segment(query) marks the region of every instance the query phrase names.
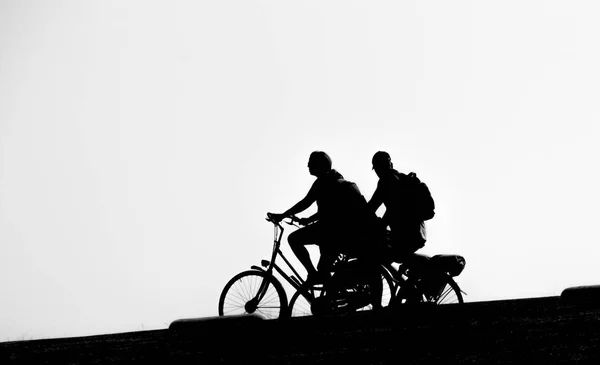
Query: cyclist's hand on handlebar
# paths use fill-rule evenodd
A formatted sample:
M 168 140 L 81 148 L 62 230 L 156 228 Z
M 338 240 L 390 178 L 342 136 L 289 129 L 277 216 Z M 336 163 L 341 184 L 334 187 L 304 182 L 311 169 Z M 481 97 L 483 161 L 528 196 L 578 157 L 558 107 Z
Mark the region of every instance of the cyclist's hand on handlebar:
M 282 214 L 270 213 L 267 213 L 268 220 L 270 220 L 276 223 L 278 223 L 286 217 Z
M 306 226 L 311 223 L 311 220 L 308 218 L 299 218 L 296 220 L 300 225 L 305 226 Z

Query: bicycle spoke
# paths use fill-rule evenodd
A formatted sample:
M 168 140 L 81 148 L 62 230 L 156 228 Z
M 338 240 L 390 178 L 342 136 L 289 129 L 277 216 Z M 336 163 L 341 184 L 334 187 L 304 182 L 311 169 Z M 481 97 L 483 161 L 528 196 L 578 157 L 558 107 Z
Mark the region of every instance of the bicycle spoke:
M 248 298 L 244 296 L 243 296 L 236 292 L 237 293 L 232 293 L 235 297 L 237 299 L 241 302 L 247 302 L 248 300 Z M 232 299 L 233 301 L 233 298 Z
M 243 301 L 245 301 L 248 296 L 246 287 L 243 285 L 245 281 L 246 280 L 242 279 L 240 281 L 235 283 L 235 284 L 230 290 L 235 292 L 235 295 Z
M 245 285 L 242 286 L 242 290 L 246 289 L 245 290 L 245 297 L 248 298 L 253 297 L 249 294 L 251 293 L 255 293 L 254 286 L 254 280 L 251 280 L 247 278 L 247 279 L 242 281 L 240 285 L 244 284 L 244 282 L 247 282 L 247 286 Z
M 234 305 L 238 307 L 243 307 L 246 303 L 248 301 L 242 301 L 228 300 L 227 302 L 229 307 L 234 306 Z
M 446 285 L 443 292 L 439 297 L 438 299 L 438 303 L 442 304 L 447 297 L 453 292 L 452 288 L 450 286 Z
M 231 310 L 225 311 L 224 310 L 224 315 L 227 315 L 232 313 L 238 309 L 239 308 L 236 308 Z
M 248 292 L 249 292 L 248 289 L 243 286 L 239 284 L 232 287 L 231 291 L 233 289 L 237 297 L 243 300 L 245 300 L 249 297 Z
M 261 301 L 261 302 L 265 301 L 269 302 L 267 301 L 273 300 L 273 297 L 277 295 L 277 292 L 271 288 L 269 288 L 269 289 Z
M 290 304 L 291 307 L 290 310 L 291 317 L 308 316 L 312 315 L 311 304 L 310 304 L 315 298 L 309 294 L 309 290 L 303 290 L 295 294 L 295 298 L 292 298 L 292 302 Z

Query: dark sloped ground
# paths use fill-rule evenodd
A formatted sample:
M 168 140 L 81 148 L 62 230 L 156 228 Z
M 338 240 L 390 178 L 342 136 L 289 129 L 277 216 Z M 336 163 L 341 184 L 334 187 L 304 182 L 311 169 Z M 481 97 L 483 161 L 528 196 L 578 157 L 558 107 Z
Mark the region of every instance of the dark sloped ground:
M 527 363 L 533 364 L 580 363 L 600 364 L 600 303 L 571 303 L 563 301 L 558 297 L 470 303 L 461 305 L 404 307 L 394 311 L 389 310 L 376 314 L 368 312 L 338 318 L 297 318 L 285 321 L 251 321 L 234 318 L 183 323 L 180 327 L 172 326 L 170 330 L 149 331 L 87 337 L 0 343 L 0 363 L 87 364 L 147 363 L 156 361 L 165 364 L 250 363 L 296 364 L 341 363 L 390 364 L 500 364 Z

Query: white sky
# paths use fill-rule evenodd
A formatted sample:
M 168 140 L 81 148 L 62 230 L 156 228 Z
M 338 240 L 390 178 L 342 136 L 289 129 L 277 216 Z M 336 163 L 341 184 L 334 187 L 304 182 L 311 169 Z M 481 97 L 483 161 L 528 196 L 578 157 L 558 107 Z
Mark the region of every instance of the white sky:
M 600 86 L 599 6 L 596 1 L 249 1 L 0 1 L 0 341 L 72 336 L 164 328 L 177 318 L 216 316 L 219 292 L 231 276 L 270 256 L 272 226 L 263 220 L 267 211 L 282 212 L 304 196 L 314 179 L 305 168 L 311 150 L 325 150 L 333 159 L 334 167 L 370 198 L 377 180 L 369 162 L 374 152 L 386 149 L 401 172 L 415 171 L 429 185 L 436 202 L 436 217 L 428 223 L 429 240 L 422 253 L 460 253 L 467 259 L 467 268 L 457 280 L 470 301 L 557 295 L 568 285 L 600 284 L 598 219 Z

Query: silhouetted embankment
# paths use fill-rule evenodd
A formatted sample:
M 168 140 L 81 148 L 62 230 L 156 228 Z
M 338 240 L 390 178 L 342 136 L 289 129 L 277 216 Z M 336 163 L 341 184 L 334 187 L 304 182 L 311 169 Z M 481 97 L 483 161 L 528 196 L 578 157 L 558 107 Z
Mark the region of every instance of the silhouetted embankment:
M 0 363 L 91 364 L 131 364 L 155 361 L 166 364 L 251 363 L 291 364 L 342 363 L 388 364 L 504 364 L 519 363 L 542 364 L 569 363 L 600 363 L 600 302 L 569 301 L 556 297 L 471 303 L 461 305 L 405 307 L 395 311 L 388 310 L 377 314 L 365 312 L 346 317 L 328 318 L 299 318 L 278 321 L 254 320 L 213 320 L 194 322 L 167 330 L 137 332 L 75 338 L 26 341 L 0 344 Z

